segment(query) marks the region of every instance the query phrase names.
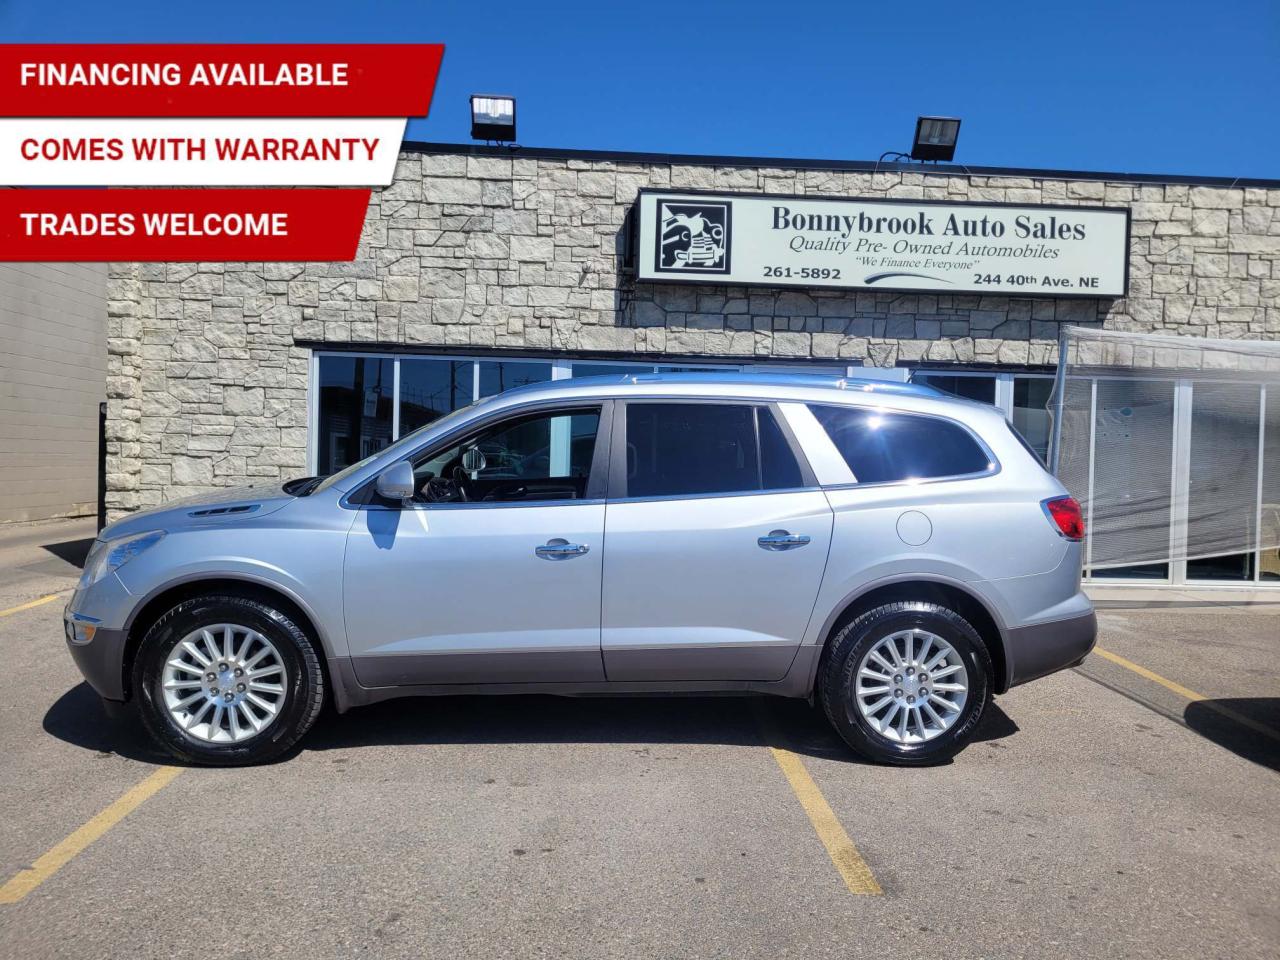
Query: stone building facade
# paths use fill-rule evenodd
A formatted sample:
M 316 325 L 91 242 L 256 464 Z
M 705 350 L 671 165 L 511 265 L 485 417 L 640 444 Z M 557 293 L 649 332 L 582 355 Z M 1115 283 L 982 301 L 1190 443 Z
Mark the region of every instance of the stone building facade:
M 391 186 L 373 193 L 356 259 L 350 263 L 113 263 L 108 282 L 107 504 L 112 516 L 211 487 L 278 480 L 314 470 L 313 353 L 322 349 L 443 355 L 817 363 L 883 367 L 1044 370 L 1055 363 L 1060 329 L 1065 324 L 1229 338 L 1280 339 L 1280 182 L 1247 182 L 912 166 L 613 155 L 406 144 Z M 637 284 L 625 268 L 627 214 L 641 187 L 692 188 L 799 195 L 1123 206 L 1132 211 L 1129 295 L 1111 300 Z

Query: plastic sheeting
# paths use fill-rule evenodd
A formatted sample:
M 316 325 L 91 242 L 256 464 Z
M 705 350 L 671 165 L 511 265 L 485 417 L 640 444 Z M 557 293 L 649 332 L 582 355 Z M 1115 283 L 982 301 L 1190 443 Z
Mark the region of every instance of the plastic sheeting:
M 1269 577 L 1268 565 L 1280 565 L 1275 553 L 1280 547 L 1280 342 L 1218 340 L 1070 327 L 1063 334 L 1059 372 L 1049 410 L 1054 419 L 1053 463 L 1056 473 L 1084 508 L 1088 529 L 1086 564 L 1094 569 L 1262 552 L 1263 577 Z

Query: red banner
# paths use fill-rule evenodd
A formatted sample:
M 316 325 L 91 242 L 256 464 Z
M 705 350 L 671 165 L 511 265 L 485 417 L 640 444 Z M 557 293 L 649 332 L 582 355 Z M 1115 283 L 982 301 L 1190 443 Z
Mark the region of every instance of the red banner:
M 0 115 L 12 117 L 419 117 L 428 112 L 445 47 L 435 44 L 0 44 Z
M 367 189 L 13 189 L 0 191 L 0 261 L 351 261 L 355 256 L 371 191 Z

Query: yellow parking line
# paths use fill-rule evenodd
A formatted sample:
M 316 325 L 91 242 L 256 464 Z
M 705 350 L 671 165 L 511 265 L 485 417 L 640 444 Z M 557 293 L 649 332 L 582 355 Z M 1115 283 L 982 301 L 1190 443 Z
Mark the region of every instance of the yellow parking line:
M 68 591 L 64 591 L 59 593 L 51 594 L 23 604 L 6 609 L 0 611 L 0 617 L 6 616 L 46 604 L 66 595 Z
M 1280 732 L 1226 707 L 1221 706 L 1203 695 L 1156 673 L 1119 655 L 1099 647 L 1095 647 L 1093 652 L 1111 662 L 1162 686 L 1180 696 L 1193 702 L 1202 703 L 1204 707 L 1269 738 L 1280 741 Z
M 18 902 L 140 805 L 174 779 L 184 768 L 165 766 L 157 770 L 41 856 L 28 867 L 13 876 L 0 889 L 0 904 L 12 904 Z
M 775 726 L 764 705 L 756 701 L 755 706 L 757 719 L 765 736 L 770 752 L 785 776 L 850 893 L 857 895 L 880 896 L 883 891 L 872 872 L 798 755 L 787 749 L 771 745 L 779 739 Z

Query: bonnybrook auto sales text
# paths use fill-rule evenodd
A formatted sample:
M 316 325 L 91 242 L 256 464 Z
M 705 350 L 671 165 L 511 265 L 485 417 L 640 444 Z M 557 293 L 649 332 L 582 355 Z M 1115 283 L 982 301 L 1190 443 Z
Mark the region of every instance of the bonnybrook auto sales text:
M 1042 218 L 1020 213 L 1013 218 L 1011 232 L 1005 221 L 985 215 L 978 217 L 961 217 L 951 213 L 941 223 L 923 211 L 905 216 L 871 216 L 867 214 L 814 214 L 794 213 L 786 206 L 774 206 L 772 229 L 798 231 L 788 246 L 794 251 L 819 250 L 875 254 L 883 252 L 968 256 L 1002 254 L 1055 259 L 1059 252 L 1048 244 L 1030 245 L 1015 250 L 963 243 L 955 250 L 953 241 L 930 243 L 910 240 L 905 237 L 927 237 L 1009 239 L 1050 241 L 1085 240 L 1085 226 L 1053 215 Z M 884 235 L 901 238 L 891 242 L 880 238 Z M 807 234 L 828 234 L 824 237 L 804 236 Z

